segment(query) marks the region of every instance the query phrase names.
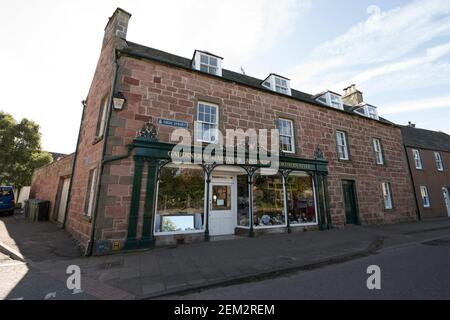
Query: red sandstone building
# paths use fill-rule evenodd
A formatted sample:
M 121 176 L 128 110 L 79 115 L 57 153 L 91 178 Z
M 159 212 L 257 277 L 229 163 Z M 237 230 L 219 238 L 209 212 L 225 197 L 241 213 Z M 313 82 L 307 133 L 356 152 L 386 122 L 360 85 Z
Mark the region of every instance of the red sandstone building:
M 446 217 L 450 217 L 450 136 L 444 133 L 421 129 L 417 128 L 413 125 L 402 127 L 403 138 L 414 189 L 418 209 L 421 218 L 425 219 L 429 218 Z
M 346 87 L 343 96 L 328 90 L 314 96 L 291 88 L 289 79 L 273 73 L 265 79 L 258 79 L 225 69 L 226 59 L 204 51 L 195 51 L 192 60 L 127 41 L 126 36 L 130 14 L 118 8 L 107 24 L 98 65 L 86 100 L 75 154 L 67 208 L 63 222 L 67 230 L 76 238 L 87 253 L 102 254 L 116 250 L 141 248 L 170 243 L 188 242 L 233 235 L 251 236 L 269 232 L 291 232 L 344 226 L 348 224 L 376 224 L 415 220 L 417 216 L 412 187 L 403 146 L 401 128 L 378 116 L 376 107 L 364 102 L 362 95 L 354 86 Z M 280 148 L 279 171 L 268 174 L 262 162 L 225 165 L 207 164 L 200 154 L 208 145 L 216 143 L 219 130 L 250 129 L 280 129 Z M 201 158 L 198 164 L 175 164 L 170 161 L 175 142 L 169 139 L 175 128 L 186 128 L 200 145 L 200 153 L 195 149 L 185 156 Z

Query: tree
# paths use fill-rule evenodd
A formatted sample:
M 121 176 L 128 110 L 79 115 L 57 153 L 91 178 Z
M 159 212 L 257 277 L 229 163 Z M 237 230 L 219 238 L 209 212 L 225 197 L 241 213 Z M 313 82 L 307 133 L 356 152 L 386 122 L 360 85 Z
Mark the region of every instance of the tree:
M 0 185 L 13 185 L 18 191 L 22 187 L 31 184 L 32 175 L 34 170 L 39 167 L 48 164 L 52 162 L 52 158 L 50 154 L 41 150 L 41 135 L 39 131 L 39 125 L 25 118 L 18 123 L 11 115 L 0 111 Z

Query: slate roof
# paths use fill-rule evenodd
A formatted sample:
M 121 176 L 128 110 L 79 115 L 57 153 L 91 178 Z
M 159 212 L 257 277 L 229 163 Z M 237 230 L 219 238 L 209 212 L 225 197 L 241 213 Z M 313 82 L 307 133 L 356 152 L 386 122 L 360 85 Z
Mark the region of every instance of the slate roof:
M 138 44 L 126 40 L 125 39 L 127 46 L 119 51 L 123 53 L 140 58 L 147 59 L 193 71 L 191 64 L 192 60 L 156 49 Z M 275 92 L 263 86 L 262 84 L 264 80 L 259 79 L 246 75 L 225 69 L 222 69 L 222 75 L 221 79 L 233 82 L 271 93 L 272 94 L 277 94 L 283 96 L 287 96 L 283 94 Z M 325 108 L 330 109 L 330 107 L 323 104 L 316 100 L 314 95 L 303 92 L 293 89 L 291 89 L 291 98 L 314 105 Z M 354 112 L 348 108 L 344 108 L 343 111 L 335 109 L 338 112 L 343 112 L 375 121 L 375 120 L 365 117 Z M 391 125 L 397 125 L 380 117 L 379 122 Z M 209 76 L 216 77 L 213 74 Z
M 450 152 L 450 135 L 440 132 L 423 129 L 406 126 L 401 126 L 402 133 L 404 145 L 410 147 Z

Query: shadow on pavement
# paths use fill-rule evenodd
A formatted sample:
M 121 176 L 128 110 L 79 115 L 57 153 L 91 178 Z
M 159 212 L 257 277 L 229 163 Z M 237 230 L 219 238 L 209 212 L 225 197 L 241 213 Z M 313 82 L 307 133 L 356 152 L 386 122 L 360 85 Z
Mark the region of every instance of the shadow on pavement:
M 75 294 L 67 289 L 66 283 L 61 277 L 57 278 L 34 267 L 35 264 L 45 261 L 52 263 L 81 257 L 81 253 L 75 241 L 70 237 L 66 231 L 61 229 L 54 222 L 31 222 L 25 218 L 18 210 L 14 216 L 0 216 L 0 242 L 23 256 L 26 261 L 26 263 L 11 259 L 8 263 L 4 262 L 0 267 L 0 299 L 87 299 L 92 298 L 88 295 L 84 294 Z

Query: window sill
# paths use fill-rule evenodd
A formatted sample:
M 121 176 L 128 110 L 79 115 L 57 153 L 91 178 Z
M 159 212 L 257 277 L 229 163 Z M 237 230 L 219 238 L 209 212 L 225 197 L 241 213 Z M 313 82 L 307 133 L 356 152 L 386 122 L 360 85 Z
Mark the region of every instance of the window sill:
M 101 136 L 96 136 L 93 141 L 92 144 L 93 145 L 94 145 L 103 140 L 103 135 Z

